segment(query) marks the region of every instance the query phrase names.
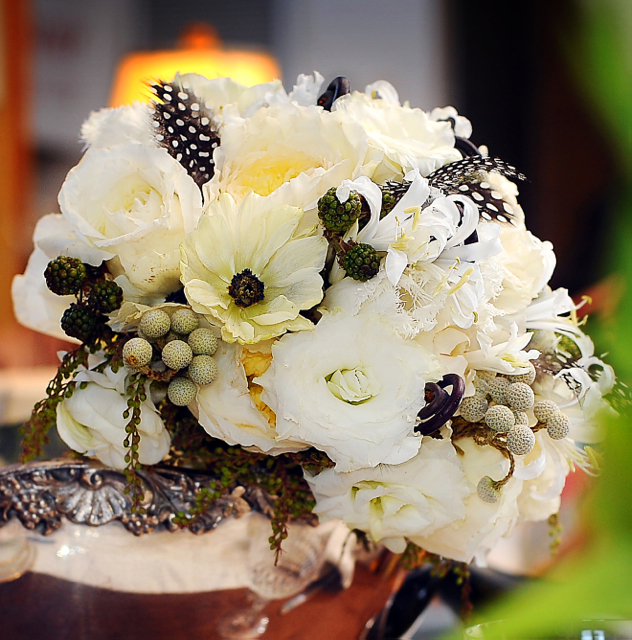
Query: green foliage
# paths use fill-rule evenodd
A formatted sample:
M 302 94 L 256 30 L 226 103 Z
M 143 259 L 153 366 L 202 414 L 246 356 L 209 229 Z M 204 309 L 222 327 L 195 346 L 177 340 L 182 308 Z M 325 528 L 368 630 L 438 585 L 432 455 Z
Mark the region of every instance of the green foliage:
M 245 485 L 262 489 L 271 499 L 271 548 L 279 553 L 283 541 L 287 536 L 287 526 L 291 519 L 313 520 L 312 510 L 316 502 L 303 475 L 303 467 L 315 474 L 334 465 L 324 453 L 312 449 L 298 454 L 285 454 L 274 456 L 248 451 L 238 446 L 231 446 L 219 440 L 210 438 L 186 408 L 178 408 L 165 400 L 160 406 L 161 414 L 171 434 L 172 441 L 168 464 L 202 470 L 217 478 L 198 493 L 194 506 L 187 512 L 178 513 L 174 522 L 182 527 L 190 526 L 214 505 L 216 499 L 228 494 L 238 485 Z

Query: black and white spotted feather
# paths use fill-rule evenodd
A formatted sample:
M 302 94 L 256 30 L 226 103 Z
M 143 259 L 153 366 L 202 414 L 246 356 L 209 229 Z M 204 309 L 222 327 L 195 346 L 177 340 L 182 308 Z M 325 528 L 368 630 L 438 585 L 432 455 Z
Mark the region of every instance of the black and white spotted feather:
M 214 171 L 213 153 L 220 143 L 220 137 L 213 124 L 212 117 L 198 97 L 190 89 L 181 87 L 175 83 L 160 81 L 151 86 L 154 96 L 154 120 L 155 138 L 159 145 L 165 148 L 186 170 L 200 188 L 213 177 Z
M 478 205 L 481 218 L 488 220 L 496 220 L 500 222 L 510 222 L 515 215 L 512 205 L 504 200 L 501 194 L 493 189 L 490 183 L 486 181 L 486 173 L 497 172 L 506 177 L 525 181 L 525 176 L 517 171 L 514 167 L 497 158 L 491 158 L 480 156 L 470 156 L 461 160 L 450 163 L 431 173 L 428 177 L 430 185 L 440 190 L 446 194 L 461 194 L 469 197 Z

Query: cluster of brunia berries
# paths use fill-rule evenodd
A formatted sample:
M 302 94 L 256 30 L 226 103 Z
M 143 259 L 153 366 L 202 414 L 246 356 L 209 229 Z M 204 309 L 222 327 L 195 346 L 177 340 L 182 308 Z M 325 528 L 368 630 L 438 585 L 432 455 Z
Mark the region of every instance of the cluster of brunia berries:
M 565 439 L 570 430 L 570 419 L 557 406 L 554 402 L 548 400 L 535 402 L 534 392 L 531 386 L 535 380 L 536 374 L 534 366 L 530 362 L 528 371 L 523 374 L 502 376 L 489 371 L 478 371 L 474 380 L 475 394 L 464 399 L 459 409 L 462 418 L 473 423 L 483 423 L 497 435 L 503 436 L 507 448 L 513 455 L 522 456 L 531 452 L 535 445 L 534 429 L 546 427 L 548 435 L 555 440 Z M 480 481 L 477 488 L 478 494 L 485 502 L 495 502 L 500 498 L 501 483 L 485 475 Z M 527 410 L 532 410 L 537 422 L 532 429 Z
M 167 377 L 174 375 L 170 380 L 167 392 L 169 400 L 177 406 L 187 406 L 194 401 L 199 387 L 211 384 L 219 372 L 214 356 L 218 347 L 218 339 L 211 329 L 199 327 L 200 317 L 188 307 L 176 309 L 171 315 L 163 309 L 152 309 L 144 313 L 139 323 L 138 336 L 125 343 L 122 353 L 124 362 L 127 368 L 133 371 L 141 371 L 146 368 L 156 373 L 167 373 Z
M 77 300 L 66 309 L 61 320 L 61 327 L 68 336 L 76 338 L 83 343 L 92 343 L 99 337 L 107 320 L 106 315 L 120 308 L 123 298 L 123 291 L 110 277 L 106 270 L 87 265 L 77 258 L 61 256 L 49 262 L 44 273 L 46 284 L 51 291 L 59 296 L 75 295 Z
M 362 200 L 357 192 L 351 191 L 346 201 L 341 203 L 336 194 L 336 187 L 328 190 L 318 201 L 318 216 L 326 231 L 326 237 L 335 248 L 340 266 L 345 270 L 346 274 L 356 280 L 364 282 L 375 276 L 379 272 L 380 258 L 376 251 L 371 245 L 363 243 L 343 242 L 342 238 L 362 214 Z

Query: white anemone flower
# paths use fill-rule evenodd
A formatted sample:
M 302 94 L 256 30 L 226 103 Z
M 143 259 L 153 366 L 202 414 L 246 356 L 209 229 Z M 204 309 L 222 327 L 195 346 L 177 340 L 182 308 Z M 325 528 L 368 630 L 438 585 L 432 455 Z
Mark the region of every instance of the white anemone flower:
M 272 346 L 273 361 L 269 369 L 254 381 L 263 387 L 262 399 L 276 414 L 279 439 L 290 439 L 312 445 L 326 452 L 335 463 L 337 471 L 349 471 L 363 467 L 374 467 L 380 464 L 399 464 L 412 458 L 418 451 L 421 441 L 414 431 L 416 416 L 425 403 L 424 392 L 426 382 L 437 379 L 438 363 L 423 347 L 401 337 L 386 319 L 372 313 L 363 312 L 352 317 L 342 313 L 324 316 L 313 331 L 284 336 Z
M 399 465 L 381 465 L 375 468 L 365 468 L 347 473 L 339 473 L 333 469 L 326 470 L 315 476 L 305 476 L 316 499 L 315 511 L 321 522 L 340 519 L 350 528 L 366 531 L 374 541 L 384 544 L 393 552 L 400 553 L 404 551 L 407 537 L 423 534 L 428 535 L 439 528 L 458 522 L 465 517 L 464 499 L 472 493 L 449 437 L 440 440 L 425 436 L 418 454 L 409 461 Z
M 205 315 L 212 324 L 221 326 L 222 339 L 228 342 L 254 343 L 278 336 L 287 331 L 296 331 L 313 328 L 312 322 L 300 315 L 300 311 L 314 306 L 321 301 L 323 294 L 320 272 L 324 265 L 328 242 L 313 229 L 300 233 L 296 230 L 303 217 L 303 211 L 297 207 L 283 206 L 270 208 L 266 199 L 252 193 L 238 206 L 229 194 L 223 194 L 208 206 L 197 229 L 187 236 L 181 247 L 181 272 L 186 295 L 194 311 Z

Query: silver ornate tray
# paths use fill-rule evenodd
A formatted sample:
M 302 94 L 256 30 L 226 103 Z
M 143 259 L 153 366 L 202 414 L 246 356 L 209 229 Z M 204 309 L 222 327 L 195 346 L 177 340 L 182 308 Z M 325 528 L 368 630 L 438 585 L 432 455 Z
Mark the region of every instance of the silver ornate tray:
M 158 529 L 174 531 L 180 528 L 172 519 L 179 512 L 188 512 L 195 503 L 195 495 L 213 479 L 211 475 L 177 468 L 153 467 L 151 471 L 139 471 L 145 498 L 143 502 L 145 514 L 131 513 L 131 498 L 124 492 L 127 482 L 123 471 L 109 468 L 96 461 L 57 459 L 49 461 L 7 466 L 0 469 L 0 528 L 15 517 L 29 530 L 39 530 L 46 536 L 61 527 L 64 518 L 73 523 L 99 527 L 114 521 L 120 521 L 127 530 L 138 536 Z M 232 491 L 219 498 L 210 509 L 197 518 L 188 528 L 197 535 L 215 529 L 221 521 L 233 514 L 238 516 L 253 509 L 267 514 L 271 513 L 271 498 L 258 487 L 236 486 Z

